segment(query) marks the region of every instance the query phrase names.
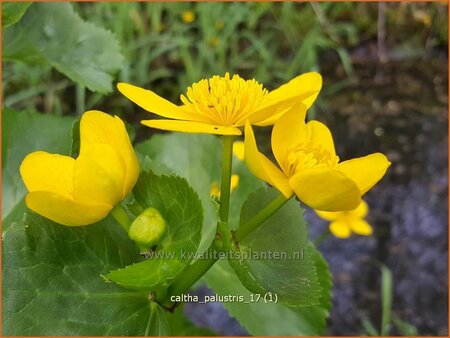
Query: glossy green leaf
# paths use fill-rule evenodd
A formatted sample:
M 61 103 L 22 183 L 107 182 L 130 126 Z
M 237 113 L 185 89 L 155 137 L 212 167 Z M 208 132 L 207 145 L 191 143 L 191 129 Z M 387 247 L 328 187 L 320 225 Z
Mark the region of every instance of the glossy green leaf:
M 150 303 L 151 310 L 148 323 L 148 330 L 145 335 L 152 336 L 172 336 L 173 334 L 169 323 L 167 311 L 162 308 L 156 303 Z
M 238 320 L 247 330 L 252 335 L 258 336 L 285 335 L 297 336 L 304 335 L 322 335 L 325 329 L 331 303 L 330 298 L 331 278 L 327 264 L 319 252 L 310 245 L 307 248 L 315 262 L 319 280 L 322 290 L 321 298 L 318 306 L 294 307 L 290 307 L 281 303 L 265 302 L 263 293 L 257 302 L 258 296 L 254 294 L 245 288 L 229 265 L 226 261 L 220 261 L 216 263 L 204 277 L 207 285 L 220 295 L 239 295 L 244 297 L 244 302 L 227 302 L 223 304 L 230 314 Z
M 24 62 L 36 64 L 49 64 L 74 81 L 94 91 L 104 93 L 112 91 L 113 74 L 121 69 L 124 59 L 120 51 L 119 44 L 111 32 L 84 21 L 75 13 L 70 3 L 34 3 L 18 23 L 4 30 L 2 37 L 3 41 L 3 60 L 18 60 Z
M 22 161 L 28 153 L 39 150 L 66 155 L 70 153 L 70 141 L 71 129 L 74 119 L 71 117 L 61 117 L 49 115 L 45 115 L 34 112 L 19 112 L 6 108 L 2 110 L 2 214 L 5 218 L 17 203 L 24 197 L 26 190 L 19 173 L 19 168 Z
M 31 4 L 31 2 L 2 2 L 1 6 L 2 10 L 2 27 L 7 27 L 19 21 L 25 13 L 28 8 Z
M 83 335 L 147 335 L 158 325 L 165 325 L 156 318 L 146 293 L 129 291 L 113 284 L 104 281 L 100 275 L 114 268 L 122 267 L 139 259 L 139 254 L 135 246 L 113 219 L 108 218 L 99 223 L 85 227 L 71 228 L 59 225 L 29 211 L 21 217 L 21 221 L 13 222 L 3 234 L 2 267 L 2 291 L 3 335 L 66 335 L 70 336 Z
M 126 287 L 140 289 L 150 289 L 166 285 L 172 280 L 191 262 L 200 242 L 201 229 L 203 221 L 203 212 L 201 203 L 197 195 L 183 178 L 172 176 L 159 176 L 149 172 L 142 172 L 133 192 L 136 201 L 129 209 L 136 216 L 149 207 L 156 208 L 165 220 L 167 225 L 166 234 L 161 244 L 154 253 L 153 258 L 126 267 L 126 268 L 110 272 L 106 278 Z
M 266 293 L 271 292 L 277 295 L 278 301 L 291 306 L 303 306 L 318 305 L 321 294 L 321 289 L 311 251 L 306 249 L 308 244 L 307 237 L 306 223 L 303 216 L 304 212 L 300 205 L 295 199 L 291 199 L 255 230 L 239 242 L 239 249 L 243 259 L 239 260 L 233 260 L 231 263 L 239 277 L 245 286 L 255 293 L 262 293 L 261 288 Z M 250 196 L 243 206 L 240 221 L 241 226 L 247 222 L 279 195 L 279 191 L 269 188 L 259 190 Z

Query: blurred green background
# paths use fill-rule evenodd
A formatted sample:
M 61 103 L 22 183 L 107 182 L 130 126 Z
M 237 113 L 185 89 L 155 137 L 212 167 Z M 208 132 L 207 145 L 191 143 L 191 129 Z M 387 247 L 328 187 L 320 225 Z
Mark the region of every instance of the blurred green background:
M 2 78 L 3 130 L 4 136 L 14 113 L 4 110 L 33 112 L 33 119 L 43 115 L 40 126 L 51 126 L 48 116 L 78 116 L 90 108 L 120 115 L 129 125 L 136 144 L 156 132 L 137 123 L 150 115 L 123 97 L 115 88 L 116 82 L 127 82 L 150 89 L 175 103 L 191 83 L 215 74 L 238 73 L 245 78 L 255 78 L 271 90 L 304 72 L 319 71 L 324 79 L 323 91 L 307 116 L 327 122 L 333 132 L 338 153 L 345 159 L 378 151 L 385 152 L 393 164 L 385 178 L 367 197 L 371 210 L 370 222 L 376 231 L 370 238 L 353 238 L 347 241 L 331 238 L 319 247 L 327 259 L 334 276 L 333 305 L 327 335 L 377 334 L 370 325 L 378 327 L 381 320 L 380 271 L 368 262 L 381 261 L 392 271 L 393 283 L 388 283 L 393 293 L 392 318 L 399 323 L 391 328 L 390 334 L 413 334 L 448 335 L 448 231 L 447 227 L 448 193 L 448 148 L 448 8 L 445 2 L 421 3 L 289 3 L 258 2 L 254 3 L 163 3 L 103 2 L 99 3 L 72 3 L 73 8 L 84 21 L 112 32 L 97 32 L 95 27 L 78 22 L 71 13 L 45 12 L 13 25 L 3 32 Z M 210 327 L 222 334 L 245 334 L 245 330 L 223 310 L 187 305 L 185 310 L 197 324 Z M 312 238 L 321 234 L 327 226 L 308 213 Z M 20 126 L 21 135 L 29 135 L 27 152 L 34 146 L 31 133 Z M 17 167 L 25 153 L 9 154 Z M 256 131 L 267 139 L 270 127 Z M 50 44 L 56 34 L 65 44 Z M 14 204 L 3 200 L 2 208 L 11 208 Z M 66 13 L 73 21 L 73 27 L 64 21 Z M 14 145 L 3 141 L 3 152 Z M 66 120 L 64 131 L 70 130 L 72 121 Z M 23 124 L 31 120 L 22 115 L 19 122 Z M 269 153 L 269 142 L 260 146 Z M 9 179 L 6 173 L 3 179 L 3 188 Z M 55 27 L 64 27 L 63 31 L 55 33 Z M 21 183 L 17 174 L 12 180 Z
M 346 87 L 358 84 L 360 77 L 354 66 L 378 61 L 421 59 L 436 48 L 447 49 L 447 7 L 445 3 L 393 3 L 385 5 L 358 3 L 161 3 L 107 3 L 73 3 L 74 8 L 83 19 L 112 31 L 117 39 L 125 59 L 113 82 L 128 82 L 151 89 L 178 104 L 179 96 L 192 83 L 215 74 L 238 73 L 245 78 L 255 78 L 269 89 L 273 89 L 297 75 L 311 70 L 324 72 L 324 88 L 319 98 L 319 104 L 314 106 L 315 113 L 330 96 Z M 20 63 L 5 63 L 2 73 L 4 105 L 17 109 L 31 109 L 51 114 L 62 115 L 78 114 L 93 108 L 127 116 L 129 121 L 138 121 L 141 110 L 114 91 L 106 95 L 92 92 L 72 82 L 49 66 L 35 67 Z

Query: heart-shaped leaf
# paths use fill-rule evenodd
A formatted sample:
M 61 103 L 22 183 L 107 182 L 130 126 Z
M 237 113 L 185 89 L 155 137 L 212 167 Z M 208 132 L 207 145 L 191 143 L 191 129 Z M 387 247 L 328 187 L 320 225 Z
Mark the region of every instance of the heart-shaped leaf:
M 239 243 L 239 249 L 242 259 L 230 262 L 244 285 L 252 291 L 257 293 L 266 292 L 272 292 L 278 297 L 278 301 L 291 306 L 308 306 L 318 304 L 321 294 L 321 289 L 315 265 L 308 246 L 306 224 L 303 216 L 304 212 L 297 201 L 291 199 L 261 225 L 241 241 Z M 250 196 L 242 208 L 240 224 L 244 224 L 248 221 L 278 196 L 279 192 L 272 188 L 260 189 Z
M 136 217 L 147 208 L 152 207 L 158 210 L 167 223 L 167 233 L 161 245 L 149 260 L 128 266 L 126 268 L 113 271 L 106 275 L 106 278 L 125 287 L 150 290 L 156 286 L 165 286 L 179 274 L 191 261 L 198 248 L 203 220 L 203 211 L 201 203 L 197 195 L 183 178 L 172 176 L 158 176 L 151 172 L 142 172 L 133 192 L 136 201 L 129 209 Z

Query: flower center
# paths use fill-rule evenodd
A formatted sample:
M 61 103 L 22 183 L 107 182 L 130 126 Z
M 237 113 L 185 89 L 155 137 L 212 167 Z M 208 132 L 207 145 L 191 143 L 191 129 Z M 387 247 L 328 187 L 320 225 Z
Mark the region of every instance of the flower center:
M 224 77 L 214 76 L 208 80 L 204 79 L 193 84 L 187 90 L 186 96 L 181 95 L 181 100 L 190 111 L 202 115 L 202 120 L 206 120 L 212 123 L 225 126 L 234 126 L 238 120 L 244 119 L 258 108 L 262 100 L 267 93 L 266 89 L 254 79 L 250 80 L 245 80 L 235 74 L 231 79 L 229 73 L 226 73 Z
M 290 149 L 288 154 L 287 161 L 288 173 L 290 177 L 301 170 L 318 166 L 325 166 L 334 169 L 337 165 L 339 161 L 339 157 L 335 155 L 321 145 L 315 144 L 311 141 L 296 145 Z

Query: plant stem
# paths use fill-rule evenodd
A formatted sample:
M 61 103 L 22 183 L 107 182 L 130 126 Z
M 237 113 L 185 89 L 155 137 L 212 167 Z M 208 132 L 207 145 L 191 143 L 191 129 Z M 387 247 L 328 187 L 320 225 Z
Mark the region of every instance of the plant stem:
M 78 115 L 82 115 L 85 109 L 85 99 L 86 91 L 84 86 L 77 84 L 76 87 L 76 111 Z
M 194 283 L 204 275 L 215 263 L 219 257 L 218 253 L 224 250 L 222 241 L 220 240 L 227 235 L 223 232 L 228 231 L 228 226 L 226 222 L 218 221 L 217 228 L 216 238 L 204 254 L 203 258 L 197 260 L 185 270 L 182 274 L 169 288 L 168 293 L 168 297 L 182 294 L 190 289 Z M 234 235 L 235 240 L 240 240 L 250 233 L 260 225 L 272 215 L 290 199 L 281 194 L 276 198 L 255 216 L 237 230 Z M 162 304 L 169 308 L 173 305 L 169 298 L 166 298 L 166 303 Z M 221 202 L 221 208 L 223 205 Z
M 223 136 L 222 141 L 223 141 L 222 164 L 222 178 L 221 182 L 220 203 L 220 210 L 219 208 L 220 220 L 226 224 L 228 221 L 229 208 L 230 192 L 230 188 L 232 165 L 232 160 L 233 136 Z
M 188 291 L 196 281 L 198 281 L 211 267 L 218 259 L 218 253 L 224 250 L 222 239 L 226 236 L 225 232 L 229 231 L 227 222 L 228 222 L 229 207 L 231 174 L 232 164 L 232 158 L 233 136 L 222 136 L 223 143 L 222 154 L 222 170 L 220 203 L 219 214 L 220 218 L 217 223 L 216 234 L 216 238 L 204 254 L 204 258 L 198 259 L 192 264 L 172 283 L 168 289 L 167 295 L 162 304 L 168 308 L 172 308 L 173 302 L 169 300 L 171 296 L 176 296 Z
M 242 225 L 234 232 L 234 238 L 237 242 L 241 240 L 253 231 L 266 220 L 271 216 L 291 198 L 287 198 L 282 194 L 281 194 L 271 202 L 263 209 L 257 214 L 247 222 Z
M 132 221 L 129 217 L 127 213 L 124 209 L 120 203 L 119 203 L 111 210 L 111 214 L 122 227 L 126 232 L 128 234 Z
M 313 242 L 316 247 L 322 243 L 326 238 L 328 238 L 331 233 L 332 232 L 328 229 L 325 231 L 313 241 Z

